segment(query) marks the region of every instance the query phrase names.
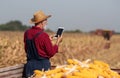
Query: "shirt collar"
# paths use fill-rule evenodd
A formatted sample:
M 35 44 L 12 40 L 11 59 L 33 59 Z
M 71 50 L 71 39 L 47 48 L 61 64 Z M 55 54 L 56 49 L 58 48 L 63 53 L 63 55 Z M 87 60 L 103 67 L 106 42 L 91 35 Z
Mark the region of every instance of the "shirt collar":
M 32 29 L 37 29 L 43 31 L 44 31 L 44 29 L 40 29 L 42 28 L 36 26 L 32 26 Z

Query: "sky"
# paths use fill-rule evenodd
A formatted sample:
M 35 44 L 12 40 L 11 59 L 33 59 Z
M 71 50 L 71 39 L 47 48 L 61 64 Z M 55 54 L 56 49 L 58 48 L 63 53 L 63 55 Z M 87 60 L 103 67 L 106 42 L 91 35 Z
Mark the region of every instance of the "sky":
M 52 15 L 52 17 L 48 19 L 48 23 L 47 28 L 52 29 L 50 30 L 55 30 L 59 27 L 64 27 L 65 30 L 74 30 L 78 29 L 82 31 L 89 31 L 97 29 L 106 29 L 113 30 L 117 32 L 120 32 L 120 0 L 0 0 L 0 24 L 2 24 L 6 23 L 10 21 L 18 20 L 22 22 L 25 25 L 33 26 L 33 24 L 30 24 L 29 21 L 33 16 L 33 15 L 36 11 L 41 10 L 47 15 Z

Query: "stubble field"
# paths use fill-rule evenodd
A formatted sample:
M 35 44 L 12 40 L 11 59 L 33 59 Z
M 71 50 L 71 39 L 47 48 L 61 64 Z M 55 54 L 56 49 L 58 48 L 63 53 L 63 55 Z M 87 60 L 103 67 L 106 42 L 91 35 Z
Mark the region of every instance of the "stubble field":
M 104 48 L 106 44 L 106 40 L 101 36 L 94 35 L 90 34 L 70 33 L 64 33 L 63 38 L 63 40 L 61 44 L 60 43 L 59 52 L 55 56 L 50 59 L 52 65 L 60 65 L 65 64 L 67 59 L 71 58 L 73 59 L 77 59 L 82 61 L 87 59 L 96 60 L 100 60 L 105 62 L 109 64 L 111 68 L 119 68 L 120 70 L 120 39 L 120 35 L 113 35 L 110 40 L 111 44 L 109 49 L 106 49 Z M 17 64 L 25 63 L 26 61 L 26 55 L 24 50 L 23 37 L 23 32 L 16 32 L 0 31 L 0 68 L 10 66 Z M 47 33 L 51 35 L 54 33 Z M 54 41 L 53 42 L 54 44 Z

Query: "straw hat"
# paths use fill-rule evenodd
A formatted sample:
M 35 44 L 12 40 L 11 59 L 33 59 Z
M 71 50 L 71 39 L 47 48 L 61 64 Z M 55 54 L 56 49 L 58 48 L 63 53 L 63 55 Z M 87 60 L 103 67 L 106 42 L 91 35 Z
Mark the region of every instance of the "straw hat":
M 42 21 L 52 16 L 50 15 L 45 15 L 43 11 L 40 10 L 40 11 L 35 12 L 32 19 L 31 18 L 30 23 L 37 23 Z

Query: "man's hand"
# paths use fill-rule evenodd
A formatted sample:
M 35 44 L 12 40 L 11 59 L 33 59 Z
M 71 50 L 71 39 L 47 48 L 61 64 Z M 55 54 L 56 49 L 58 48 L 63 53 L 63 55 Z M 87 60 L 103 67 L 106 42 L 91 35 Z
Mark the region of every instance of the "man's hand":
M 63 38 L 62 35 L 57 37 L 56 45 L 60 45 L 58 44 L 61 43 Z
M 51 41 L 55 38 L 53 37 L 55 36 L 51 35 L 49 37 Z

